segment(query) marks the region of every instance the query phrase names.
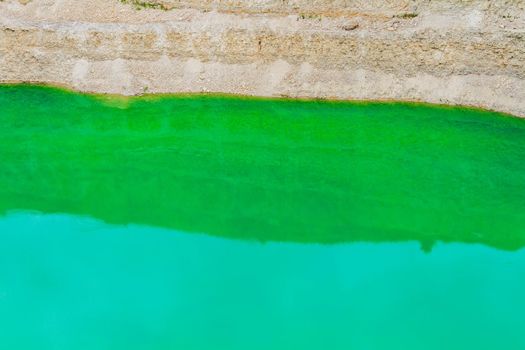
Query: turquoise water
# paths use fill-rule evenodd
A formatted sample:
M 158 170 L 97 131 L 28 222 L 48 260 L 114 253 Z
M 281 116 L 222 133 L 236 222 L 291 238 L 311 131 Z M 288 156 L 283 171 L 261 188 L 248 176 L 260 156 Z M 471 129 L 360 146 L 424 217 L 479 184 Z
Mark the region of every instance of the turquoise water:
M 247 99 L 219 96 L 176 96 L 133 98 L 89 96 L 56 89 L 23 85 L 0 86 L 0 349 L 378 349 L 525 349 L 525 120 L 480 110 L 400 103 L 348 103 Z
M 442 349 L 525 349 L 525 282 L 525 251 L 510 253 L 479 245 L 453 244 L 438 244 L 430 254 L 423 253 L 417 243 L 360 243 L 333 245 L 248 242 L 135 225 L 123 226 L 108 225 L 96 220 L 68 215 L 50 215 L 31 213 L 13 213 L 1 220 L 2 244 L 0 248 L 0 309 L 1 343 L 5 349 Z

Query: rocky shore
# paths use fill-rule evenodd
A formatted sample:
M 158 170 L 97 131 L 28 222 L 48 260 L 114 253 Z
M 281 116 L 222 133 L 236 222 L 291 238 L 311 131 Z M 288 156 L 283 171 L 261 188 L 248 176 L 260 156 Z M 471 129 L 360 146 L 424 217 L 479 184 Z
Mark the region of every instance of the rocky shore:
M 130 95 L 146 93 L 215 92 L 262 96 L 276 96 L 366 100 L 389 99 L 468 105 L 501 111 L 525 117 L 525 0 L 468 1 L 376 0 L 167 0 L 160 1 L 106 0 L 5 0 L 0 2 L 0 82 L 34 82 L 64 85 L 82 91 Z

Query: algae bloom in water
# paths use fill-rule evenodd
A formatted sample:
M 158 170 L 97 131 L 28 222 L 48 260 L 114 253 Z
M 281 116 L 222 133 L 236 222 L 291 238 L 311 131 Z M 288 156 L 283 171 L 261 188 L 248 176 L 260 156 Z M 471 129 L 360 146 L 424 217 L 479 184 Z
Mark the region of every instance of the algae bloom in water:
M 25 349 L 322 349 L 495 349 L 524 348 L 525 240 L 525 120 L 477 110 L 399 103 L 357 103 L 248 99 L 214 96 L 151 97 L 116 100 L 33 86 L 5 86 L 0 88 L 0 327 L 0 348 Z

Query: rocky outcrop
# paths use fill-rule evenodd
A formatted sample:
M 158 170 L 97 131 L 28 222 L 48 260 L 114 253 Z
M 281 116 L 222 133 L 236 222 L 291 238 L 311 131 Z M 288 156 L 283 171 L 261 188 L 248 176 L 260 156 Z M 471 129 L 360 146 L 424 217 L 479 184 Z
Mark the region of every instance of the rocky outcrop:
M 525 0 L 479 1 L 365 0 L 165 0 L 140 2 L 111 0 L 61 1 L 34 0 L 24 4 L 14 0 L 0 1 L 0 80 L 41 82 L 65 85 L 83 91 L 126 94 L 177 92 L 220 92 L 253 95 L 353 99 L 396 99 L 479 106 L 525 116 Z

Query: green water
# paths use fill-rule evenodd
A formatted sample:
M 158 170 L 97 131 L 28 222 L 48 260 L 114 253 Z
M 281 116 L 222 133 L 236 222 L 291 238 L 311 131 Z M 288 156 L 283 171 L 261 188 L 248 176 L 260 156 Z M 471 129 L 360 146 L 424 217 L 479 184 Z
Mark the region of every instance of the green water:
M 525 121 L 479 110 L 396 103 L 342 103 L 240 99 L 229 97 L 154 97 L 127 99 L 82 95 L 49 88 L 29 86 L 1 86 L 0 95 L 0 349 L 484 349 L 525 349 L 525 125 Z

